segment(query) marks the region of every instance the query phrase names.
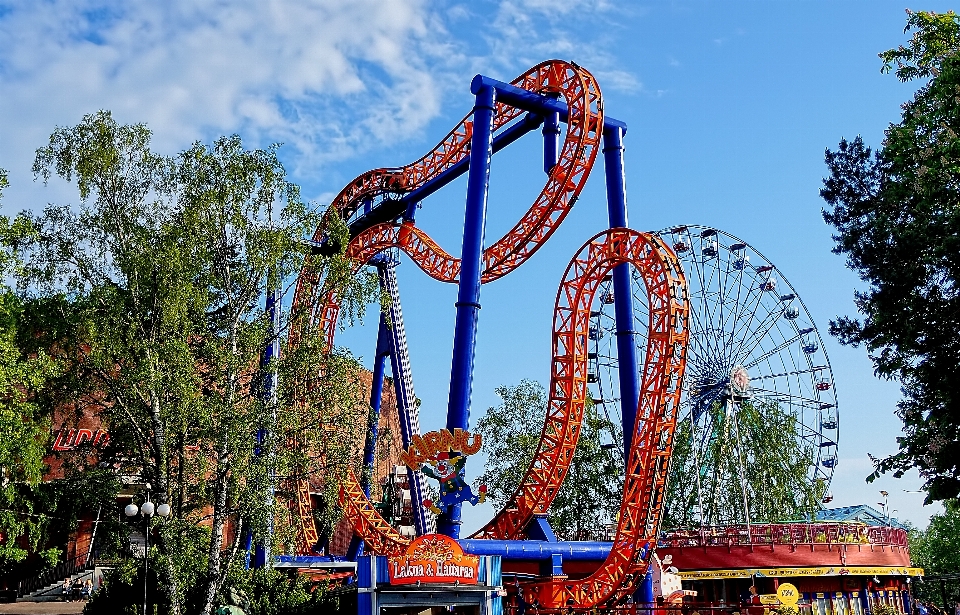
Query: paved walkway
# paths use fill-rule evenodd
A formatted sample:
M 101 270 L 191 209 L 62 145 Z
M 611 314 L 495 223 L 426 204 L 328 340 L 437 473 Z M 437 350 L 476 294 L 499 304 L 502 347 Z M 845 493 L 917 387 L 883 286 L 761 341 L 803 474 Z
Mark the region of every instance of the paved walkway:
M 11 614 L 52 615 L 72 615 L 81 613 L 86 601 L 76 601 L 74 602 L 30 602 L 8 603 L 0 603 L 0 614 L 4 615 Z

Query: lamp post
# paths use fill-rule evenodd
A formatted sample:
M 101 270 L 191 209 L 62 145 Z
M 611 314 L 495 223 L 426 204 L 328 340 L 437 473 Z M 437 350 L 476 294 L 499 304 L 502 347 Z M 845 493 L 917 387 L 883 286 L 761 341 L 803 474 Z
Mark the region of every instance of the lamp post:
M 124 512 L 127 517 L 133 517 L 138 514 L 142 515 L 145 527 L 144 570 L 144 592 L 143 615 L 147 615 L 147 584 L 149 553 L 149 543 L 150 519 L 155 513 L 163 518 L 169 517 L 171 513 L 171 508 L 169 504 L 163 503 L 156 507 L 150 500 L 150 490 L 151 486 L 148 482 L 145 486 L 146 490 L 146 500 L 139 507 L 132 502 L 125 507 Z
M 889 525 L 888 498 L 889 495 L 887 491 L 881 489 L 880 493 L 883 498 L 883 502 L 878 503 L 882 508 L 883 515 L 885 516 L 887 521 L 886 525 Z

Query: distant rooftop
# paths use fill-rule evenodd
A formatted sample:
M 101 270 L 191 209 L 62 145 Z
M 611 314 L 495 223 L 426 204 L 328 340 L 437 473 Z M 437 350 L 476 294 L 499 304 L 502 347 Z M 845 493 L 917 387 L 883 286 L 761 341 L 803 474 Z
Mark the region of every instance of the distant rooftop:
M 862 505 L 825 509 L 818 512 L 816 518 L 819 521 L 836 522 L 861 522 L 867 525 L 874 526 L 889 526 L 907 530 L 907 526 L 903 524 L 896 518 L 888 518 L 881 512 L 866 504 Z

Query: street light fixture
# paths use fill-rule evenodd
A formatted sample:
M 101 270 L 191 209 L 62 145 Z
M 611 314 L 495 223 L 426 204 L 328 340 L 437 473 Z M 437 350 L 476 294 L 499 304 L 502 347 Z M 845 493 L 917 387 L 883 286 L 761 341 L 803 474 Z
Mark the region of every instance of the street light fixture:
M 133 517 L 140 513 L 145 523 L 144 573 L 144 592 L 143 615 L 147 615 L 147 587 L 148 565 L 149 545 L 150 519 L 155 513 L 163 518 L 169 517 L 171 513 L 171 507 L 165 503 L 156 506 L 150 500 L 150 494 L 151 484 L 145 484 L 146 494 L 146 501 L 138 507 L 137 505 L 131 502 L 124 509 L 124 514 L 128 517 Z
M 884 490 L 880 490 L 879 492 L 883 498 L 883 502 L 877 502 L 882 508 L 882 512 L 886 519 L 886 525 L 890 525 L 889 500 L 889 493 Z

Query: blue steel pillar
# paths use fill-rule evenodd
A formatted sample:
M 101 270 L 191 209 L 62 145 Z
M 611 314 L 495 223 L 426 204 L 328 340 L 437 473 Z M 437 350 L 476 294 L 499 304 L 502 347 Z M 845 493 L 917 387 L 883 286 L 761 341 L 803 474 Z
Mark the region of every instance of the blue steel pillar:
M 378 432 L 378 425 L 381 409 L 386 360 L 390 353 L 391 344 L 390 333 L 385 312 L 381 312 L 372 379 L 370 399 L 370 404 L 372 412 L 372 422 L 366 434 L 363 465 L 364 472 L 360 482 L 368 499 L 370 495 L 370 482 L 373 472 Z
M 385 373 L 385 365 L 386 359 L 390 354 L 391 339 L 385 313 L 381 312 L 372 379 L 370 399 L 370 405 L 372 410 L 371 423 L 368 428 L 365 439 L 363 463 L 363 474 L 361 478 L 361 485 L 366 496 L 370 498 L 370 483 L 374 469 L 375 455 Z M 356 561 L 364 552 L 364 541 L 355 535 L 351 539 L 346 558 L 351 561 Z
M 412 438 L 420 433 L 418 414 L 412 376 L 398 285 L 396 279 L 396 261 L 390 260 L 387 266 L 380 269 L 381 290 L 391 298 L 389 313 L 391 325 L 390 334 L 391 338 L 390 355 L 394 386 L 401 433 L 401 442 L 404 449 L 408 449 L 412 442 Z M 414 525 L 418 536 L 434 532 L 433 518 L 428 515 L 421 502 L 427 492 L 423 474 L 408 467 L 408 482 L 411 492 Z
M 643 605 L 641 612 L 651 615 L 655 606 L 654 585 L 652 571 L 649 570 L 644 577 L 636 596 L 637 601 Z
M 280 350 L 279 332 L 280 328 L 280 292 L 273 280 L 273 271 L 268 274 L 270 287 L 265 302 L 265 310 L 270 321 L 268 336 L 269 341 L 263 353 L 262 366 L 266 371 L 264 395 L 271 419 L 270 425 L 275 424 L 277 398 L 278 378 L 276 370 L 269 364 L 279 358 Z M 274 524 L 273 512 L 274 498 L 274 442 L 268 430 L 262 427 L 257 431 L 255 452 L 259 456 L 267 456 L 268 485 L 265 496 L 265 503 L 267 514 L 265 534 L 256 545 L 253 558 L 253 566 L 257 568 L 268 566 L 272 559 L 271 549 Z
M 634 436 L 636 414 L 639 397 L 639 382 L 637 366 L 637 355 L 634 337 L 634 317 L 631 286 L 631 265 L 623 264 L 614 268 L 613 277 L 618 361 L 625 461 L 628 457 Z M 611 228 L 628 227 L 622 139 L 625 131 L 620 127 L 607 127 L 603 134 L 603 148 L 609 223 Z
M 556 165 L 558 161 L 559 151 L 560 121 L 558 112 L 550 112 L 545 115 L 542 131 L 544 142 L 544 148 L 543 152 L 544 158 L 544 172 L 549 174 Z
M 451 429 L 468 429 L 479 305 L 482 255 L 492 142 L 492 124 L 495 107 L 495 90 L 477 78 L 471 87 L 476 99 L 473 115 L 474 122 L 470 153 L 461 263 L 450 387 L 446 428 Z M 438 520 L 437 531 L 455 538 L 459 537 L 461 509 L 459 503 L 445 508 Z

